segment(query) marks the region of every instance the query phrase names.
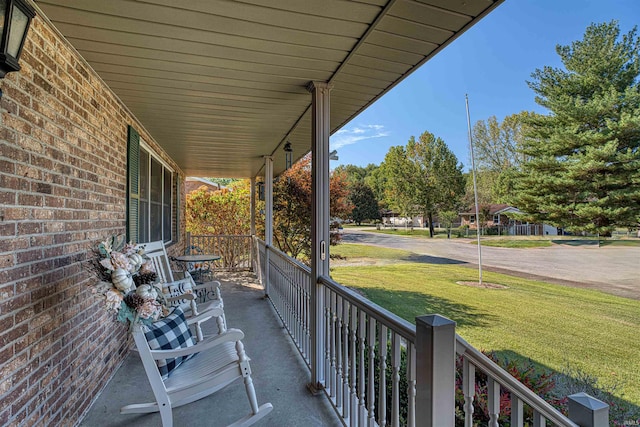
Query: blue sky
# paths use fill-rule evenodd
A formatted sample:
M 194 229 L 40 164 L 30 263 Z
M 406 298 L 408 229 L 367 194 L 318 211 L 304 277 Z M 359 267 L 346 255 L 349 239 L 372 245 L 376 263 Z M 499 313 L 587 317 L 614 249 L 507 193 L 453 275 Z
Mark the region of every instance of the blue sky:
M 418 137 L 423 131 L 428 131 L 443 139 L 468 170 L 470 164 L 465 103 L 465 93 L 469 96 L 471 122 L 485 120 L 494 114 L 501 122 L 505 116 L 525 110 L 545 113 L 534 101 L 534 93 L 526 84 L 534 70 L 547 65 L 557 67 L 562 65 L 555 50 L 557 44 L 566 45 L 581 39 L 588 24 L 618 20 L 622 33 L 626 33 L 640 22 L 640 0 L 506 0 L 504 3 L 331 137 L 331 149 L 338 149 L 339 161 L 330 162 L 332 167 L 342 164 L 365 166 L 370 163 L 381 164 L 390 146 L 405 145 L 411 135 Z

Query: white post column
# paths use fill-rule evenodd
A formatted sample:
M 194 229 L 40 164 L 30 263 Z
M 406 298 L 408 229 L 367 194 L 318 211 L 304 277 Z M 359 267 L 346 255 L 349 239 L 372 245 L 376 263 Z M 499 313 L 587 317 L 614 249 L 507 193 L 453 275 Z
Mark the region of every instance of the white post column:
M 256 257 L 256 242 L 255 240 L 256 230 L 256 179 L 257 178 L 253 177 L 250 180 L 250 234 L 252 237 L 250 241 L 251 250 L 250 251 L 250 265 L 253 271 L 256 272 L 256 267 L 255 263 L 257 258 Z
M 329 199 L 329 147 L 330 125 L 330 92 L 331 86 L 325 82 L 310 82 L 308 89 L 312 95 L 312 207 L 311 230 L 311 273 L 310 314 L 311 349 L 310 353 L 311 369 L 311 382 L 310 386 L 313 391 L 321 390 L 324 386 L 325 377 L 323 360 L 324 350 L 323 308 L 324 304 L 324 292 L 323 285 L 317 281 L 322 276 L 329 276 Z
M 252 236 L 256 234 L 256 178 L 252 177 L 250 180 L 250 233 Z
M 273 158 L 270 156 L 265 156 L 265 225 L 265 241 L 266 245 L 265 252 L 265 275 L 264 279 L 265 296 L 269 295 L 270 282 L 269 265 L 269 251 L 273 241 Z

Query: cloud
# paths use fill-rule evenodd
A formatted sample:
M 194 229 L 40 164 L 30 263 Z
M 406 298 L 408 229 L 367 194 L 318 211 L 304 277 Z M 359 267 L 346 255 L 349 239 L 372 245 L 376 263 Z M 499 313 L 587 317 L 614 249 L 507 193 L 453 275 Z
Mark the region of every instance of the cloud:
M 344 128 L 335 133 L 331 138 L 330 143 L 332 149 L 338 149 L 345 146 L 350 145 L 366 140 L 376 138 L 385 137 L 389 135 L 389 132 L 385 131 L 383 125 L 372 124 L 368 125 L 361 125 L 348 128 Z

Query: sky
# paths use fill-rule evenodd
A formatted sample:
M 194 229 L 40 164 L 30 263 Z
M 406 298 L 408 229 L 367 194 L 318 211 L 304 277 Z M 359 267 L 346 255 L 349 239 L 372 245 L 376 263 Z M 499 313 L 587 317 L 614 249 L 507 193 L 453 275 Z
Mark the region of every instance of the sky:
M 623 35 L 640 23 L 640 0 L 507 0 L 384 96 L 331 137 L 330 146 L 338 151 L 339 161 L 331 161 L 331 168 L 345 163 L 364 166 L 370 163 L 380 165 L 391 146 L 405 145 L 411 136 L 417 137 L 426 130 L 443 139 L 467 171 L 470 166 L 465 94 L 468 95 L 471 124 L 495 115 L 500 122 L 507 116 L 525 110 L 546 113 L 544 109 L 535 103 L 535 94 L 526 83 L 536 69 L 546 66 L 563 67 L 555 49 L 557 45 L 569 45 L 574 41 L 581 40 L 588 25 L 617 20 Z

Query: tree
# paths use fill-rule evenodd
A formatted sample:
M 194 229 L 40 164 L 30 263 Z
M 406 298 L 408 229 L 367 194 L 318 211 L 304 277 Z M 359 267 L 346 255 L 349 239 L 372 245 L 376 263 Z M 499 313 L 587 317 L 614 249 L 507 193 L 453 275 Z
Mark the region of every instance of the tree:
M 416 205 L 416 190 L 417 186 L 415 165 L 409 159 L 404 146 L 392 146 L 388 151 L 383 162 L 380 167 L 380 176 L 376 176 L 382 184 L 383 198 L 388 206 L 398 212 L 401 216 L 410 217 L 414 216 Z
M 640 91 L 638 79 L 640 71 L 640 42 L 635 28 L 621 37 L 617 21 L 602 24 L 592 24 L 587 28 L 583 39 L 569 45 L 556 47 L 565 69 L 546 67 L 535 71 L 529 84 L 536 94 L 536 102 L 550 111 L 548 115 L 531 117 L 527 121 L 528 129 L 522 151 L 528 158 L 516 183 L 517 190 L 513 196 L 513 203 L 537 221 L 544 221 L 570 229 L 601 233 L 607 233 L 615 227 L 636 225 L 640 216 Z
M 454 153 L 450 150 L 442 139 L 428 132 L 423 132 L 417 141 L 412 135 L 407 145 L 407 153 L 414 166 L 416 174 L 415 201 L 422 211 L 424 216 L 428 218 L 430 234 L 432 238 L 434 233 L 433 216 L 438 212 L 454 210 L 458 207 L 460 199 L 464 192 L 465 184 L 462 167 Z
M 522 152 L 525 124 L 526 120 L 536 114 L 525 111 L 505 117 L 500 123 L 495 116 L 489 117 L 486 122 L 482 120 L 477 121 L 473 128 L 473 136 L 476 170 L 479 204 L 485 204 L 503 202 L 507 196 L 513 192 L 513 182 L 510 178 L 514 172 L 518 172 L 524 160 Z M 472 205 L 474 200 L 472 179 L 470 175 L 467 184 L 467 194 L 465 198 L 466 205 Z
M 439 213 L 439 218 L 441 222 L 445 227 L 447 231 L 447 238 L 451 238 L 451 231 L 453 224 L 459 217 L 458 213 L 453 210 L 444 210 Z
M 307 155 L 278 177 L 274 184 L 274 241 L 281 250 L 293 257 L 307 261 L 311 252 L 311 203 L 312 199 L 311 166 L 311 156 Z M 346 218 L 351 213 L 351 206 L 347 199 L 348 193 L 345 173 L 335 172 L 330 175 L 330 217 Z M 332 233 L 330 244 L 336 244 L 340 236 Z
M 401 146 L 391 147 L 380 169 L 386 180 L 385 187 L 385 198 L 391 207 L 398 210 L 401 215 L 410 217 L 417 212 L 422 213 L 429 223 L 430 235 L 433 236 L 433 216 L 441 211 L 455 210 L 458 206 L 461 197 L 464 192 L 465 181 L 462 172 L 462 166 L 443 140 L 428 132 L 423 132 L 417 141 L 412 136 L 407 144 L 406 148 Z
M 186 195 L 186 231 L 195 234 L 240 235 L 248 235 L 250 231 L 250 224 L 247 219 L 250 215 L 250 187 L 248 179 L 234 182 L 230 187 L 212 192 L 204 185 Z
M 380 212 L 377 201 L 372 189 L 362 182 L 359 182 L 354 184 L 350 185 L 350 192 L 349 199 L 353 208 L 351 216 L 357 225 L 359 225 L 366 220 L 376 220 L 380 219 Z
M 375 170 L 378 169 L 378 166 L 374 164 L 369 164 L 365 167 L 356 166 L 356 165 L 349 164 L 347 165 L 340 165 L 335 168 L 333 172 L 336 173 L 345 173 L 347 182 L 351 185 L 355 183 L 363 183 L 368 176 Z
M 247 235 L 251 233 L 250 222 L 250 180 L 235 180 L 226 188 L 212 192 L 204 185 L 186 195 L 186 230 L 195 235 Z M 244 253 L 244 248 L 240 246 L 233 239 L 224 239 L 217 241 L 209 240 L 216 247 L 201 247 L 206 252 L 219 254 L 222 258 L 224 265 L 230 267 L 236 266 L 242 260 Z M 264 221 L 256 221 L 257 235 L 263 234 L 264 226 Z

